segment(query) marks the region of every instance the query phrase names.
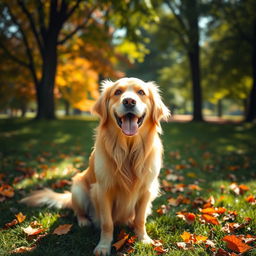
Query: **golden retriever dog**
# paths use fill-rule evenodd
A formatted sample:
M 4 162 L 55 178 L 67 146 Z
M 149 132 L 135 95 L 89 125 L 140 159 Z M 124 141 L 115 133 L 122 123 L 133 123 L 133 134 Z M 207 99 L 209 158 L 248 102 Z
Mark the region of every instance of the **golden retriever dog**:
M 80 226 L 85 226 L 92 222 L 100 227 L 101 231 L 100 240 L 94 251 L 94 255 L 109 255 L 111 250 L 111 244 L 113 237 L 113 229 L 115 224 L 126 224 L 132 226 L 139 240 L 147 244 L 152 242 L 146 231 L 145 225 L 146 219 L 151 209 L 152 202 L 158 194 L 159 187 L 158 178 L 162 162 L 163 147 L 159 135 L 161 131 L 160 120 L 169 118 L 170 112 L 161 99 L 158 88 L 153 82 L 145 82 L 136 78 L 122 78 L 115 82 L 109 81 L 103 82 L 101 95 L 92 110 L 100 117 L 100 123 L 96 131 L 96 136 L 94 148 L 89 160 L 89 167 L 84 171 L 74 176 L 72 185 L 71 192 L 57 193 L 49 189 L 45 189 L 35 192 L 20 201 L 32 206 L 46 205 L 59 208 L 71 208 L 75 212 Z

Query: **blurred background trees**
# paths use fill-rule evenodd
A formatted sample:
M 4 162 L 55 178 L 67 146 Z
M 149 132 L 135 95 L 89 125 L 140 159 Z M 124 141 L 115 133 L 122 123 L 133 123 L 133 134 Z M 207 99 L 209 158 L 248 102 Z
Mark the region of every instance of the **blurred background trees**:
M 229 112 L 244 114 L 245 121 L 253 121 L 256 117 L 256 6 L 254 0 L 159 0 L 155 1 L 145 0 L 103 0 L 99 1 L 69 0 L 16 0 L 12 1 L 2 0 L 0 4 L 0 111 L 8 111 L 13 115 L 17 109 L 24 116 L 27 110 L 36 109 L 36 119 L 54 119 L 56 110 L 63 109 L 69 115 L 71 108 L 88 112 L 99 94 L 99 81 L 105 78 L 117 79 L 123 76 L 134 76 L 148 81 L 153 80 L 157 82 L 164 92 L 163 96 L 174 113 L 192 114 L 194 121 L 203 121 L 203 115 L 212 114 L 222 117 L 229 107 Z

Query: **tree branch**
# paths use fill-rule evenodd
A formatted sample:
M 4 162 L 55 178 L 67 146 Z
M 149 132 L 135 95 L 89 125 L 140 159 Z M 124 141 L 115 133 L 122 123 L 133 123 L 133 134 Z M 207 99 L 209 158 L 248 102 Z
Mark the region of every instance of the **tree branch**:
M 59 41 L 58 42 L 59 45 L 62 45 L 63 44 L 68 40 L 80 30 L 84 28 L 86 24 L 88 24 L 89 21 L 92 15 L 92 14 L 96 8 L 97 7 L 95 7 L 91 9 L 88 14 L 87 17 L 82 24 L 78 25 L 73 31 L 64 37 L 65 38 Z
M 38 21 L 40 29 L 41 35 L 44 42 L 46 39 L 46 27 L 44 19 L 45 17 L 44 7 L 42 1 L 43 0 L 37 0 L 36 2 L 38 14 Z
M 17 0 L 17 2 L 23 12 L 26 16 L 29 21 L 30 26 L 37 42 L 41 55 L 43 55 L 43 46 L 41 41 L 40 36 L 36 28 L 35 23 L 35 19 L 34 21 L 33 17 L 26 7 L 23 1 L 21 0 Z
M 185 24 L 180 15 L 176 13 L 175 9 L 170 2 L 171 1 L 166 0 L 164 1 L 166 4 L 170 9 L 177 20 L 186 33 L 188 33 L 188 30 Z
M 29 68 L 29 64 L 21 60 L 11 53 L 4 45 L 1 41 L 0 39 L 0 48 L 3 49 L 4 53 L 11 59 L 22 66 L 27 67 L 25 68 Z
M 29 64 L 27 66 L 30 70 L 32 74 L 35 84 L 38 85 L 38 79 L 36 74 L 35 67 L 34 59 L 32 53 L 32 51 L 29 45 L 27 37 L 21 25 L 18 21 L 14 14 L 12 12 L 10 7 L 9 7 L 7 3 L 6 6 L 8 9 L 12 22 L 18 27 L 20 32 L 22 36 L 23 42 L 25 46 L 26 52 L 27 55 L 29 60 Z
M 82 1 L 83 0 L 76 0 L 76 4 L 66 13 L 64 17 L 64 21 L 66 21 L 68 18 L 69 20 L 69 18 L 79 6 Z M 64 0 L 63 0 L 64 2 L 66 1 Z

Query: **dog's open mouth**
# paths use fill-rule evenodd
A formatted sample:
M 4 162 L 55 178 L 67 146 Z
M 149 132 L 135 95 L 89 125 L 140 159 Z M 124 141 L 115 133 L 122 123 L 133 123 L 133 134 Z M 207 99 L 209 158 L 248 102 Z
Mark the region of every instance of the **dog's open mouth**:
M 121 117 L 117 117 L 119 116 L 115 113 L 115 116 L 117 123 L 122 130 L 124 134 L 128 136 L 132 136 L 136 134 L 138 129 L 142 124 L 144 120 L 145 116 L 145 112 L 141 117 L 138 117 L 132 113 L 128 113 L 125 115 Z

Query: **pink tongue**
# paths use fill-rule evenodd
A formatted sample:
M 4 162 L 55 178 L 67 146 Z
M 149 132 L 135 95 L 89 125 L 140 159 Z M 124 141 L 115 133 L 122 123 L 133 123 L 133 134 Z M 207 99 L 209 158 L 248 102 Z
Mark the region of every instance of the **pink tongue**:
M 123 133 L 127 135 L 127 136 L 131 136 L 136 134 L 138 129 L 138 123 L 137 125 L 138 119 L 136 116 L 130 117 L 125 116 L 125 117 L 122 118 L 122 124 L 121 126 Z

